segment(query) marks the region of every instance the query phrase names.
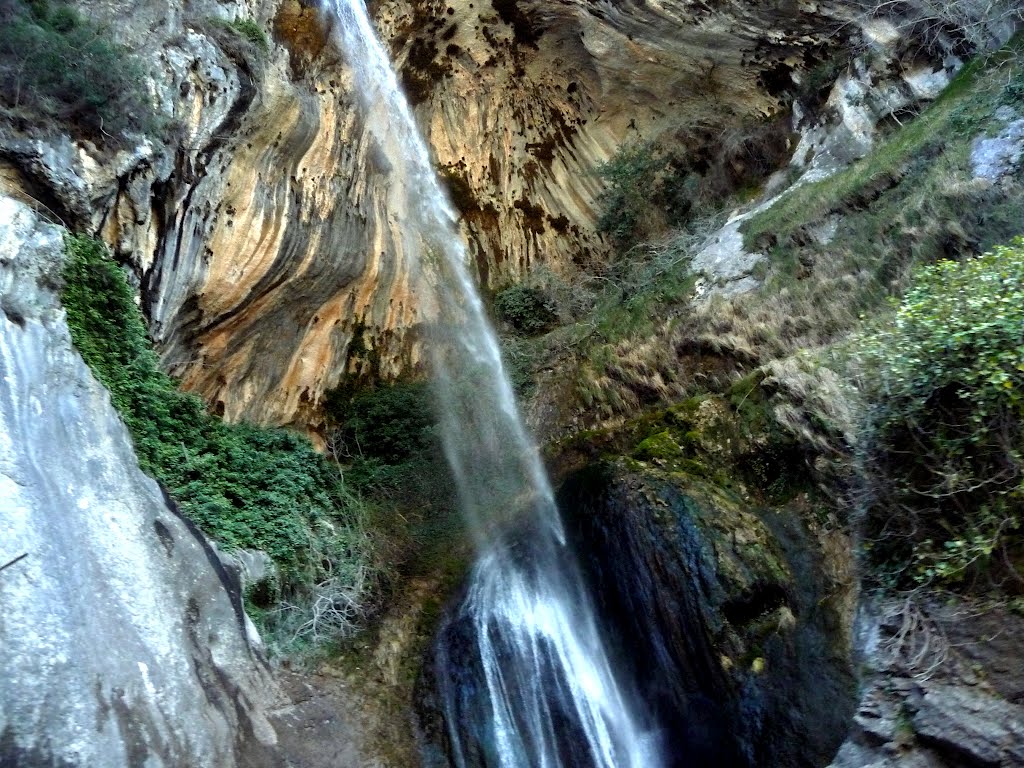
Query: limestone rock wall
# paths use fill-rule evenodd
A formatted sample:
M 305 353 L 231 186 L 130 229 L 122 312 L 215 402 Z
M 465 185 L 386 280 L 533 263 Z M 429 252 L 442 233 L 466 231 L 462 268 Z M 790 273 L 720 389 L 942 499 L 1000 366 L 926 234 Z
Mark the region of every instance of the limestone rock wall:
M 0 186 L 45 205 L 74 226 L 99 232 L 137 271 L 144 308 L 166 367 L 228 419 L 316 428 L 323 394 L 348 375 L 393 377 L 418 367 L 416 290 L 389 203 L 389 170 L 363 129 L 346 65 L 318 8 L 308 0 L 171 1 L 106 0 L 81 6 L 102 19 L 118 19 L 113 31 L 146 61 L 162 136 L 116 152 L 65 137 L 0 136 Z M 595 202 L 603 185 L 595 171 L 623 142 L 694 123 L 713 130 L 746 115 L 769 115 L 780 108 L 780 89 L 824 54 L 843 14 L 841 2 L 601 2 L 521 0 L 382 0 L 371 5 L 457 204 L 482 284 L 500 288 L 542 265 L 570 278 L 577 265 L 606 261 L 608 246 L 595 231 Z M 265 53 L 225 23 L 251 19 L 270 34 Z
M 88 8 L 91 13 L 127 21 L 118 31 L 124 43 L 144 56 L 167 143 L 146 140 L 118 153 L 64 138 L 5 138 L 2 153 L 9 158 L 6 189 L 42 202 L 73 225 L 101 233 L 121 259 L 136 265 L 144 308 L 166 367 L 228 419 L 309 427 L 324 391 L 337 384 L 348 368 L 351 348 L 361 349 L 365 371 L 389 377 L 416 365 L 416 351 L 406 338 L 417 319 L 406 266 L 388 206 L 387 171 L 361 127 L 346 69 L 328 40 L 329 32 L 316 9 L 295 2 L 165 3 L 128 0 Z M 224 24 L 236 19 L 253 19 L 270 34 L 269 51 L 262 52 Z
M 597 200 L 604 183 L 595 171 L 625 142 L 655 139 L 662 131 L 727 128 L 745 116 L 768 116 L 781 110 L 781 91 L 792 86 L 791 73 L 813 65 L 828 49 L 845 11 L 843 3 L 694 2 L 690 0 L 606 2 L 523 0 L 451 1 L 421 0 L 409 6 L 385 5 L 394 19 L 388 33 L 408 91 L 418 108 L 444 177 L 448 179 L 484 284 L 501 288 L 542 264 L 567 277 L 576 265 L 608 259 L 608 244 L 595 232 Z
M 102 388 L 74 350 L 55 292 L 63 249 L 62 232 L 16 201 L 0 195 L 0 469 L 0 704 L 0 764 L 7 766 L 257 766 L 276 764 L 276 734 L 266 716 L 279 697 L 264 664 L 249 646 L 251 629 L 237 590 L 207 541 L 172 511 L 156 483 L 140 471 L 129 436 Z

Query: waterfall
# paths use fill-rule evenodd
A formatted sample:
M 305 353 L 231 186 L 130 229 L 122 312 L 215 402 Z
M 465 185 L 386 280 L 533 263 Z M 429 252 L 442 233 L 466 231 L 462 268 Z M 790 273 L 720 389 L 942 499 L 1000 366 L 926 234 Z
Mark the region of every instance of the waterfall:
M 418 273 L 418 301 L 435 330 L 429 342 L 444 449 L 458 486 L 459 500 L 478 551 L 461 614 L 476 676 L 471 696 L 454 681 L 441 681 L 443 704 L 455 765 L 499 768 L 656 768 L 661 762 L 652 739 L 614 673 L 575 560 L 566 544 L 553 493 L 536 449 L 523 426 L 501 359 L 499 346 L 467 266 L 467 252 L 457 229 L 456 215 L 436 175 L 428 149 L 361 0 L 323 0 L 339 47 L 351 66 L 369 130 L 390 167 L 388 206 L 405 252 Z

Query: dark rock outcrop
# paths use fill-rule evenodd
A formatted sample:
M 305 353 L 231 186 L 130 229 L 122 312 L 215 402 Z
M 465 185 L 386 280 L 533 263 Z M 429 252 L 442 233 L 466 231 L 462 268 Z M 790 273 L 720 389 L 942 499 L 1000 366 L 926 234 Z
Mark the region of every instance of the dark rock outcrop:
M 850 579 L 849 548 L 823 544 L 829 535 L 814 529 L 804 499 L 794 499 L 787 507 L 763 508 L 685 474 L 662 471 L 638 462 L 599 463 L 575 471 L 565 482 L 559 495 L 569 534 L 627 694 L 642 702 L 668 766 L 757 768 L 822 766 L 830 760 L 843 738 L 857 698 L 849 640 L 849 601 L 831 594 L 837 579 Z M 464 625 L 460 597 L 452 603 L 421 676 L 418 707 L 429 765 L 446 766 L 451 735 L 442 721 L 437 686 L 454 686 L 466 715 L 449 720 L 448 728 L 488 722 L 471 628 Z M 473 764 L 487 765 L 486 737 L 471 734 L 459 741 L 486 745 Z M 530 557 L 527 546 L 517 556 Z
M 930 601 L 925 592 L 915 597 L 891 598 L 870 607 L 865 619 L 867 673 L 865 688 L 850 731 L 831 768 L 894 768 L 907 765 L 934 768 L 1006 768 L 1024 765 L 1024 697 L 1020 661 L 1020 639 L 1024 633 L 1024 619 L 1005 608 L 971 604 L 956 600 Z
M 854 683 L 847 634 L 847 620 L 828 599 L 822 551 L 795 509 L 761 510 L 693 478 L 636 465 L 603 464 L 583 470 L 568 479 L 561 494 L 573 537 L 591 582 L 592 592 L 618 647 L 619 657 L 661 726 L 670 766 L 812 766 L 824 764 L 837 748 L 855 700 Z

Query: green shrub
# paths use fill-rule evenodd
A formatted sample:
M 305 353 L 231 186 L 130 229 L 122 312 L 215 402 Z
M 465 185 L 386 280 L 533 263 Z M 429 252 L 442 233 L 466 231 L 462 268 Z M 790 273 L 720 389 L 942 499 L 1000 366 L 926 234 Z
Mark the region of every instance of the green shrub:
M 866 513 L 866 538 L 873 562 L 898 581 L 961 583 L 980 574 L 1008 576 L 1021 541 L 1021 515 L 1024 497 L 1024 238 L 964 262 L 944 261 L 921 270 L 890 325 L 858 338 L 855 358 L 869 404 L 865 432 L 863 473 L 870 493 Z
M 598 222 L 599 231 L 609 235 L 618 246 L 625 247 L 632 244 L 643 235 L 644 222 L 652 206 L 652 194 L 659 172 L 664 168 L 665 162 L 658 154 L 651 143 L 624 144 L 612 159 L 598 169 L 598 173 L 607 182 L 607 187 L 599 199 L 602 212 Z
M 265 64 L 270 50 L 270 40 L 265 30 L 257 21 L 250 19 L 241 19 L 231 20 L 210 16 L 198 23 L 198 29 L 205 34 L 212 35 L 223 49 L 245 67 L 252 68 L 255 64 L 254 73 L 258 73 L 259 68 Z
M 264 53 L 268 53 L 270 49 L 270 45 L 268 37 L 264 29 L 256 21 L 249 19 L 238 19 L 227 24 L 236 32 L 247 40 L 251 44 Z
M 340 393 L 330 393 L 327 398 L 327 410 L 342 457 L 359 457 L 375 459 L 391 464 L 396 464 L 437 447 L 431 395 L 425 382 L 401 382 L 360 392 L 349 398 Z
M 494 307 L 499 318 L 510 325 L 518 332 L 528 336 L 534 335 L 550 330 L 557 320 L 556 312 L 548 296 L 540 289 L 519 284 L 500 291 L 494 296 Z
M 326 590 L 340 590 L 355 599 L 365 602 L 373 573 L 370 546 L 362 527 L 364 510 L 362 502 L 345 488 L 340 473 L 301 436 L 282 430 L 227 424 L 209 415 L 199 398 L 179 391 L 173 380 L 161 371 L 132 291 L 121 269 L 112 261 L 102 243 L 85 237 L 68 237 L 63 297 L 73 341 L 90 368 L 111 394 L 112 401 L 130 431 L 142 469 L 162 483 L 186 515 L 225 549 L 248 548 L 265 550 L 278 566 L 280 577 L 277 593 L 270 596 L 292 606 L 311 603 Z M 293 609 L 294 631 L 299 631 L 310 617 Z
M 397 507 L 401 516 L 422 518 L 455 508 L 455 490 L 438 434 L 432 395 L 426 382 L 407 381 L 384 385 L 352 394 L 341 388 L 328 394 L 326 407 L 329 429 L 328 448 L 338 461 L 345 465 L 345 477 L 349 486 L 389 507 Z
M 117 138 L 127 130 L 150 130 L 154 121 L 153 107 L 145 88 L 143 70 L 137 58 L 112 40 L 107 30 L 64 3 L 33 2 L 29 5 L 20 0 L 7 0 L 0 12 L 0 104 L 16 115 L 27 114 L 31 122 L 41 117 L 58 121 L 94 138 Z
M 792 137 L 788 122 L 783 115 L 769 118 L 681 124 L 662 133 L 655 141 L 625 143 L 610 161 L 597 170 L 607 185 L 599 200 L 601 211 L 598 226 L 622 250 L 648 238 L 656 237 L 668 229 L 687 227 L 718 212 L 726 203 L 747 202 L 757 197 L 771 174 L 785 166 L 791 155 Z

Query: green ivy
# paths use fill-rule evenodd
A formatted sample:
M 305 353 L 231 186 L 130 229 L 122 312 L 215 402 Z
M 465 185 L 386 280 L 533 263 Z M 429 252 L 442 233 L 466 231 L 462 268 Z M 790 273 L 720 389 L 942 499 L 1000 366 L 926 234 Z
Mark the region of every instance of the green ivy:
M 362 530 L 363 504 L 344 487 L 341 474 L 302 437 L 284 430 L 225 423 L 210 415 L 197 397 L 180 391 L 173 380 L 161 371 L 125 274 L 111 259 L 102 243 L 86 237 L 67 237 L 63 300 L 74 344 L 109 394 L 131 433 L 141 468 L 161 482 L 188 517 L 225 549 L 248 548 L 265 550 L 278 566 L 281 576 L 280 595 L 291 599 L 329 578 L 344 580 L 370 563 L 369 543 Z
M 857 338 L 855 357 L 870 405 L 865 430 L 865 472 L 873 500 L 868 513 L 868 539 L 876 562 L 894 564 L 903 576 L 919 581 L 960 582 L 992 565 L 1009 564 L 1020 536 L 1024 498 L 1024 263 L 1024 238 L 963 262 L 943 261 L 922 269 L 888 325 Z

